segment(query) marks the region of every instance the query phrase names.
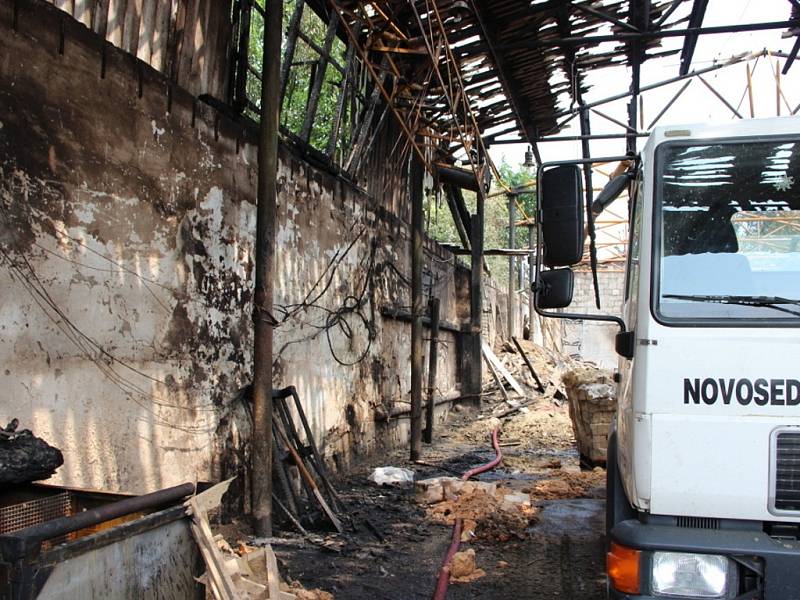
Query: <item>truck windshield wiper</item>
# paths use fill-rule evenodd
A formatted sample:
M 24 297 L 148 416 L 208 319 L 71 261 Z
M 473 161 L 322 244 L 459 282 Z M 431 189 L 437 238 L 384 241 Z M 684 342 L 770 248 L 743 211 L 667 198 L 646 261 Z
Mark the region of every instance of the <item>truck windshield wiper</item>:
M 730 295 L 696 295 L 674 294 L 663 294 L 664 298 L 714 303 L 744 305 L 748 306 L 765 307 L 798 316 L 800 316 L 800 311 L 777 306 L 781 304 L 790 304 L 800 306 L 800 299 L 792 299 L 776 296 L 752 296 Z

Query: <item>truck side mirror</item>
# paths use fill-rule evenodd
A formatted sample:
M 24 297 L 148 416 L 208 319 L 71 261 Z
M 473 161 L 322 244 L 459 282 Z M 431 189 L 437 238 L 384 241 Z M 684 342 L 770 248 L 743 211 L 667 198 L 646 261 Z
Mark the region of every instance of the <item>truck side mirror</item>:
M 540 183 L 541 189 L 541 211 L 540 216 L 544 250 L 544 264 L 550 267 L 561 266 L 569 266 L 580 262 L 583 252 L 584 229 L 582 175 L 579 165 L 561 165 L 545 170 L 542 174 Z
M 552 309 L 568 307 L 572 300 L 574 283 L 574 276 L 571 268 L 563 268 L 546 271 L 539 272 L 539 278 L 535 284 L 536 301 L 539 308 L 546 309 Z
M 621 356 L 628 359 L 632 359 L 634 355 L 635 341 L 635 331 L 622 331 L 615 336 L 615 351 Z

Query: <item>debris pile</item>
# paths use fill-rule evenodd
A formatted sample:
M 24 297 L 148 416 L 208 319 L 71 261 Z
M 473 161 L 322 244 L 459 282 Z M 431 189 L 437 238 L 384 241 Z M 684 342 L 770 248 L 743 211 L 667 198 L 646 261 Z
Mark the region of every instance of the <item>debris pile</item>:
M 590 465 L 605 465 L 609 430 L 616 410 L 616 389 L 611 372 L 587 364 L 581 364 L 576 366 L 563 376 L 569 405 L 569 409 L 579 453 L 583 461 Z
M 537 509 L 532 506 L 530 495 L 493 483 L 462 480 L 450 477 L 439 477 L 416 482 L 416 501 L 427 506 L 428 515 L 434 520 L 441 523 L 451 525 L 459 518 L 464 522 L 461 538 L 462 542 L 467 542 L 477 538 L 507 541 L 512 538 L 524 539 L 527 535 L 527 529 L 536 522 Z
M 512 343 L 504 342 L 497 357 L 509 372 L 520 382 L 531 389 L 557 399 L 566 398 L 564 384 L 562 380 L 564 374 L 574 366 L 574 360 L 553 350 L 545 348 L 528 340 L 513 338 Z M 538 386 L 540 381 L 545 392 L 541 392 Z
M 28 429 L 18 430 L 19 423 L 17 419 L 12 419 L 5 428 L 0 428 L 0 484 L 17 484 L 49 479 L 63 463 L 64 459 L 61 451 L 36 436 Z
M 584 471 L 572 472 L 560 469 L 553 472 L 553 477 L 536 482 L 530 492 L 536 500 L 550 500 L 594 497 L 601 495 L 605 485 L 606 474 L 604 469 L 598 467 L 591 471 Z
M 540 403 L 528 407 L 524 407 L 511 418 L 502 421 L 504 446 L 512 444 L 521 449 L 537 449 L 560 450 L 572 448 L 575 442 L 572 425 L 569 416 L 563 408 L 554 407 L 551 403 Z M 454 434 L 455 439 L 476 443 L 485 439 L 487 431 L 500 424 L 501 420 L 494 417 L 475 421 L 467 425 Z M 505 460 L 506 466 L 510 466 L 509 460 Z
M 319 590 L 306 590 L 297 582 L 285 583 L 279 575 L 277 559 L 270 545 L 256 547 L 239 542 L 235 551 L 222 535 L 213 536 L 208 519 L 208 512 L 218 507 L 232 480 L 228 480 L 186 500 L 187 513 L 191 518 L 191 529 L 206 566 L 206 573 L 198 579 L 216 600 L 256 599 L 261 600 L 335 600 L 330 593 Z

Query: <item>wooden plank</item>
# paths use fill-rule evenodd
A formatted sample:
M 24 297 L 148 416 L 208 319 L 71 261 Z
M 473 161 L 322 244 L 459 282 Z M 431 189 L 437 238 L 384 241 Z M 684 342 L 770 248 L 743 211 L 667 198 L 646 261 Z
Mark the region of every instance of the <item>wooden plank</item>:
M 265 548 L 265 559 L 268 579 L 267 583 L 269 595 L 267 596 L 272 600 L 276 600 L 280 598 L 279 577 L 277 562 L 276 558 L 271 546 L 267 545 Z
M 124 22 L 122 38 L 122 49 L 136 57 L 138 49 L 139 28 L 142 12 L 142 8 L 143 0 L 128 0 L 124 18 Z
M 125 18 L 128 0 L 109 0 L 109 6 L 107 15 L 106 34 L 107 40 L 117 47 L 122 48 L 122 44 Z
M 196 509 L 205 514 L 210 510 L 218 507 L 221 503 L 222 497 L 227 491 L 234 478 L 230 478 L 213 486 L 205 491 L 190 498 L 185 504 L 189 508 L 193 511 Z
M 516 380 L 500 361 L 485 341 L 482 341 L 481 346 L 482 353 L 486 358 L 508 382 L 514 390 L 521 396 L 525 396 L 523 389 Z
M 217 600 L 234 600 L 239 597 L 230 575 L 226 572 L 222 558 L 213 540 L 208 522 L 204 514 L 199 513 L 194 506 L 195 511 L 192 517 L 191 529 L 207 568 L 208 580 L 211 584 L 211 589 Z
M 142 11 L 140 19 L 138 40 L 137 57 L 144 62 L 150 64 L 153 50 L 153 38 L 155 34 L 156 6 L 160 0 L 143 0 Z
M 74 18 L 91 29 L 92 19 L 92 14 L 91 5 L 95 3 L 91 0 L 75 0 L 74 3 L 73 14 Z
M 502 381 L 499 376 L 491 361 L 490 362 L 488 358 L 484 353 L 484 359 L 486 363 L 492 377 L 499 389 L 502 395 L 505 402 L 509 404 L 509 396 Z
M 92 12 L 92 20 L 91 27 L 102 39 L 106 39 L 108 23 L 109 4 L 110 0 L 96 0 Z
M 150 59 L 150 65 L 157 70 L 161 72 L 165 72 L 166 66 L 167 47 L 171 10 L 171 2 L 162 0 L 157 2 L 152 44 L 152 51 Z

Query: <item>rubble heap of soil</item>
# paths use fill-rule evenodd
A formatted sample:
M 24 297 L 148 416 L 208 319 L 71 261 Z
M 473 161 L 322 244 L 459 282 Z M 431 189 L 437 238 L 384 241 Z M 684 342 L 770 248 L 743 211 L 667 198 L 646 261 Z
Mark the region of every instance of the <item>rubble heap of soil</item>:
M 512 538 L 523 539 L 527 536 L 528 529 L 536 522 L 537 509 L 531 505 L 530 496 L 507 487 L 479 482 L 462 482 L 455 480 L 461 487 L 455 494 L 446 493 L 443 500 L 430 504 L 427 508 L 427 515 L 436 522 L 451 525 L 459 518 L 463 521 L 461 542 L 470 542 L 478 539 L 505 542 Z

